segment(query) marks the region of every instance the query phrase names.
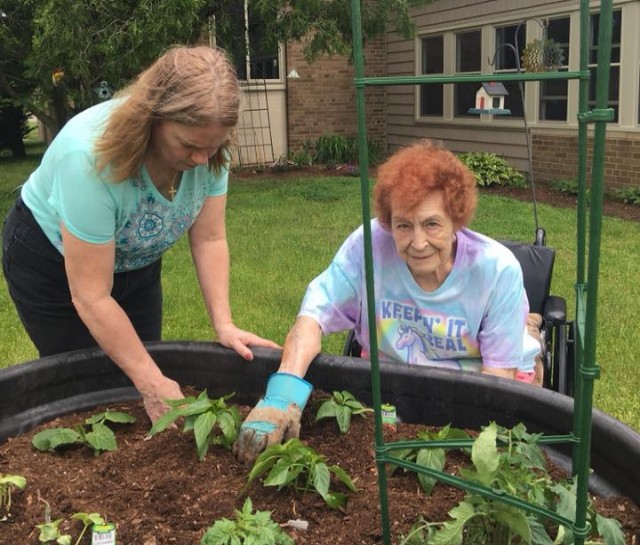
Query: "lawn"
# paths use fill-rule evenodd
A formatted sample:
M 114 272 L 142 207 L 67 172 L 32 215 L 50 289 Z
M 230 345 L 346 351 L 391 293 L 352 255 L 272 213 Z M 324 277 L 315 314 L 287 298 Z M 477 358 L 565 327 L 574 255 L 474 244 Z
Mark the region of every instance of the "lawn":
M 360 223 L 361 212 L 359 179 L 350 177 L 293 177 L 256 180 L 234 180 L 230 182 L 227 224 L 232 263 L 231 299 L 235 320 L 238 325 L 281 343 L 294 320 L 307 283 L 326 266 L 344 238 Z M 636 372 L 635 354 L 640 352 L 640 336 L 636 335 L 637 327 L 632 318 L 636 301 L 640 300 L 640 285 L 630 279 L 637 278 L 635 256 L 640 255 L 640 224 L 604 217 L 600 272 L 597 358 L 602 368 L 601 378 L 596 383 L 594 405 L 640 431 L 640 373 Z M 213 338 L 198 289 L 186 242 L 182 241 L 164 257 L 163 281 L 165 296 L 164 339 L 208 340 Z M 557 256 L 551 292 L 567 299 L 571 317 L 574 313 L 575 249 L 575 210 L 538 205 L 540 224 L 547 229 L 548 244 L 556 248 Z M 499 239 L 532 241 L 534 230 L 531 204 L 503 197 L 483 194 L 472 228 Z M 36 358 L 36 353 L 20 324 L 8 296 L 5 283 L 0 281 L 0 367 Z M 0 157 L 0 213 L 4 217 L 14 199 L 13 189 L 23 181 L 38 160 L 37 153 L 30 160 L 19 162 Z M 344 338 L 342 334 L 329 336 L 324 342 L 324 352 L 341 354 Z

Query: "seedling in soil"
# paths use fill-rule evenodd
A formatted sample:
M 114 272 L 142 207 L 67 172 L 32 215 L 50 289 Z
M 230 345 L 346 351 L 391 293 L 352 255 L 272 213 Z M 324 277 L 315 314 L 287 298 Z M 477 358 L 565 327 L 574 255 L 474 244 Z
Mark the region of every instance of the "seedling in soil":
M 249 475 L 247 483 L 242 491 L 243 494 L 258 477 L 266 475 L 263 481 L 263 486 L 277 486 L 278 490 L 287 487 L 303 493 L 312 492 L 318 493 L 331 508 L 341 508 L 346 505 L 347 497 L 342 493 L 330 491 L 331 479 L 332 474 L 350 490 L 354 493 L 358 491 L 349 475 L 340 467 L 336 465 L 328 465 L 325 457 L 319 454 L 312 448 L 304 445 L 299 439 L 293 438 L 282 444 L 275 444 L 268 447 L 257 459 Z
M 326 418 L 336 418 L 341 434 L 346 434 L 350 426 L 352 415 L 360 415 L 365 418 L 367 412 L 373 412 L 373 410 L 366 407 L 361 403 L 348 391 L 334 391 L 332 397 L 324 401 L 320 406 L 316 414 L 316 421 Z
M 67 428 L 51 428 L 38 433 L 32 438 L 32 443 L 39 451 L 54 451 L 60 447 L 76 444 L 83 444 L 92 449 L 96 455 L 106 451 L 113 451 L 117 449 L 117 442 L 114 432 L 107 426 L 107 422 L 116 423 L 130 423 L 135 422 L 135 417 L 123 412 L 111 411 L 106 411 L 92 416 L 85 420 L 85 425 L 78 425 L 75 429 Z
M 37 491 L 37 500 L 44 503 L 45 515 L 44 514 L 45 522 L 35 526 L 40 530 L 39 541 L 43 543 L 55 543 L 59 545 L 71 545 L 73 537 L 69 534 L 63 534 L 59 526 L 66 520 L 61 518 L 51 522 L 51 509 L 49 503 L 41 497 L 39 489 Z M 74 544 L 79 545 L 88 527 L 94 524 L 104 524 L 104 519 L 97 513 L 87 513 L 79 512 L 72 515 L 70 519 L 82 521 L 83 528 Z
M 207 453 L 210 445 L 220 445 L 225 448 L 230 449 L 237 436 L 241 421 L 240 415 L 237 407 L 226 405 L 226 400 L 235 394 L 231 394 L 217 399 L 209 399 L 205 389 L 197 398 L 193 396 L 178 400 L 166 400 L 165 402 L 172 408 L 154 423 L 149 434 L 154 435 L 164 430 L 179 419 L 184 418 L 183 432 L 193 431 L 197 447 L 198 459 L 203 460 Z M 216 427 L 220 430 L 220 434 L 215 433 Z
M 443 470 L 445 463 L 445 448 L 407 448 L 393 451 L 393 456 L 432 469 L 439 471 Z M 447 425 L 435 431 L 424 430 L 417 433 L 415 438 L 419 440 L 469 439 L 470 436 L 463 430 Z M 419 481 L 426 494 L 431 494 L 437 480 L 436 478 L 422 474 L 417 474 Z M 391 464 L 389 467 L 389 475 L 392 475 L 399 467 Z
M 521 423 L 510 431 L 491 423 L 478 436 L 473 443 L 471 458 L 473 467 L 461 470 L 460 475 L 471 482 L 500 491 L 556 512 L 569 520 L 574 520 L 576 507 L 576 488 L 571 479 L 555 482 L 545 469 L 543 452 L 536 443 L 540 435 L 528 434 Z M 541 545 L 568 544 L 575 542 L 569 528 L 559 527 L 554 540 L 548 533 L 550 528 L 534 516 L 506 503 L 486 498 L 478 492 L 468 491 L 463 500 L 448 513 L 453 520 L 442 523 L 431 523 L 419 520 L 408 535 L 401 541 L 401 545 L 429 545 L 485 543 L 495 545 L 508 545 L 512 543 L 533 543 Z M 586 543 L 603 543 L 607 545 L 624 545 L 624 538 L 619 522 L 600 516 L 590 503 L 588 511 L 590 530 Z
M 60 525 L 66 519 L 58 519 L 35 526 L 40 530 L 39 541 L 45 543 L 49 543 L 54 542 L 60 545 L 71 545 L 73 537 L 69 534 L 63 534 L 60 529 Z M 70 519 L 82 521 L 83 527 L 74 545 L 79 545 L 87 529 L 93 524 L 104 524 L 104 519 L 97 513 L 74 513 Z
M 0 510 L 4 509 L 8 514 L 11 507 L 12 493 L 12 489 L 15 488 L 22 490 L 26 487 L 26 480 L 23 476 L 17 475 L 4 475 L 0 474 Z M 1 521 L 5 519 L 0 519 Z
M 294 540 L 285 533 L 277 523 L 273 521 L 269 511 L 253 511 L 251 499 L 247 497 L 241 510 L 235 510 L 235 520 L 223 519 L 218 520 L 210 527 L 206 531 L 200 542 L 200 545 L 260 545 L 264 544 L 277 545 L 294 545 Z

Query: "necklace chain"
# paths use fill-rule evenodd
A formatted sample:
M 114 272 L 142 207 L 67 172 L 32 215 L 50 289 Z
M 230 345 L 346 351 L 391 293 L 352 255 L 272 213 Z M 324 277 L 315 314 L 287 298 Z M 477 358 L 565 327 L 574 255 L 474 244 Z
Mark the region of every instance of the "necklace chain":
M 169 190 L 168 188 L 167 192 L 171 200 L 173 201 L 176 195 L 177 191 L 176 187 L 175 186 L 177 180 L 180 173 L 180 171 L 176 171 L 171 180 Z

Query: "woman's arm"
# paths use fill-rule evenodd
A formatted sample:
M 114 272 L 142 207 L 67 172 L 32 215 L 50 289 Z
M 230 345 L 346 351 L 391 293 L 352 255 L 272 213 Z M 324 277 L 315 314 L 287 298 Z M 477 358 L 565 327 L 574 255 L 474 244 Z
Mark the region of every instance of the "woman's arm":
M 111 296 L 113 280 L 115 245 L 113 241 L 105 244 L 94 244 L 86 242 L 74 236 L 62 225 L 61 229 L 65 256 L 65 265 L 72 301 L 81 319 L 85 324 L 98 344 L 132 381 L 142 396 L 146 410 L 152 422 L 169 409 L 164 403 L 164 399 L 178 399 L 183 397 L 178 384 L 164 376 L 145 348 L 125 312 Z
M 280 348 L 277 344 L 236 327 L 233 322 L 229 299 L 229 278 L 230 262 L 226 234 L 225 219 L 226 195 L 207 198 L 199 215 L 189 232 L 189 241 L 198 279 L 208 313 L 219 340 L 222 344 L 235 350 L 245 359 L 252 360 L 253 355 L 248 345 Z
M 285 342 L 279 372 L 283 372 L 295 375 L 301 378 L 304 377 L 312 361 L 321 351 L 321 346 L 322 332 L 319 323 L 312 318 L 305 316 L 299 316 L 288 334 Z

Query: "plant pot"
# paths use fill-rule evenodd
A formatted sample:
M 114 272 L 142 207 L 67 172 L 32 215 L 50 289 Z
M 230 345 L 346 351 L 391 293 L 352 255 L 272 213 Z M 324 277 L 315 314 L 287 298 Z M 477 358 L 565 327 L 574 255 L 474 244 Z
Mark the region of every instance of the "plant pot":
M 437 426 L 451 423 L 457 427 L 477 429 L 493 420 L 509 428 L 521 421 L 530 431 L 554 435 L 569 433 L 572 425 L 573 399 L 557 393 L 510 381 L 469 373 L 394 364 L 381 364 L 381 398 L 396 405 L 398 417 L 406 422 Z M 99 349 L 88 349 L 49 357 L 0 370 L 0 444 L 9 437 L 21 434 L 41 423 L 62 415 L 89 409 L 99 405 L 135 399 L 139 396 L 126 376 Z M 254 348 L 255 359 L 251 362 L 244 361 L 233 351 L 212 343 L 186 342 L 160 342 L 148 344 L 149 351 L 164 373 L 183 385 L 207 390 L 211 398 L 235 392 L 234 403 L 253 405 L 263 392 L 267 377 L 278 368 L 281 351 Z M 590 488 L 601 495 L 625 495 L 640 506 L 640 434 L 604 413 L 594 410 L 593 414 Z M 369 364 L 362 360 L 321 354 L 311 366 L 306 378 L 318 389 L 326 391 L 347 390 L 365 403 L 372 403 Z M 562 467 L 570 467 L 570 452 L 565 445 L 549 451 L 554 462 Z

